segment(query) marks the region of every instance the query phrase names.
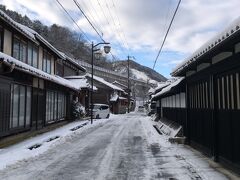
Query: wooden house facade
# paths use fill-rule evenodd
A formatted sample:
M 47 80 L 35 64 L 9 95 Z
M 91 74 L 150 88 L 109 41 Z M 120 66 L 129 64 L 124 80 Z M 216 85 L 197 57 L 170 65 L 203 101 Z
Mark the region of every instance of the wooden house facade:
M 75 73 L 84 73 L 85 69 L 77 65 L 65 55 L 59 51 L 50 44 L 41 36 L 31 29 L 14 21 L 3 12 L 0 10 L 0 137 L 6 136 L 24 131 L 39 129 L 51 123 L 60 121 L 70 119 L 70 109 L 69 105 L 72 99 L 73 95 L 79 93 L 79 87 L 67 80 L 63 78 L 64 74 L 61 74 L 61 67 L 63 68 L 69 64 L 71 65 L 71 70 Z M 59 62 L 62 66 L 58 66 Z
M 225 163 L 236 169 L 240 170 L 240 133 L 239 129 L 240 125 L 240 56 L 240 19 L 237 19 L 224 31 L 213 38 L 204 45 L 189 58 L 179 65 L 172 73 L 173 76 L 178 76 L 185 77 L 184 85 L 185 98 L 186 105 L 185 112 L 185 116 L 181 116 L 181 121 L 177 120 L 178 112 L 171 108 L 166 111 L 171 111 L 172 115 L 166 115 L 171 113 L 167 112 L 162 112 L 171 119 L 179 122 L 186 127 L 184 131 L 189 143 L 210 156 L 213 156 L 215 160 Z
M 127 98 L 125 97 L 126 93 L 123 89 L 107 81 L 100 77 L 94 75 L 93 78 L 93 83 L 97 90 L 93 92 L 93 103 L 100 103 L 109 105 L 111 112 L 115 114 L 119 114 L 126 113 L 127 107 Z M 91 81 L 91 75 L 88 76 L 89 81 Z

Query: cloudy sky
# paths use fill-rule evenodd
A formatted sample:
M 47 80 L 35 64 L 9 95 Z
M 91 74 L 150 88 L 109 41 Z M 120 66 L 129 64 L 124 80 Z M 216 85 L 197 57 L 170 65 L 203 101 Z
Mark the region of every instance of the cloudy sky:
M 136 61 L 141 64 L 152 68 L 159 49 L 174 11 L 179 0 L 77 0 L 82 9 L 92 22 L 105 41 L 110 42 L 112 47 L 112 53 L 121 59 L 126 59 L 127 55 L 134 56 Z M 221 1 L 217 0 L 182 0 L 182 1 L 162 52 L 159 57 L 155 69 L 156 71 L 168 77 L 172 69 L 179 63 L 189 56 L 205 42 L 229 25 L 233 20 L 239 17 L 240 0 L 234 0 Z M 0 3 L 6 5 L 8 9 L 14 10 L 33 19 L 40 19 L 45 25 L 50 25 L 54 23 L 66 26 L 75 31 L 81 32 L 73 23 L 58 4 L 56 0 L 43 0 L 39 1 L 33 0 L 0 0 Z M 75 4 L 73 0 L 58 0 L 67 10 L 86 34 L 85 40 L 89 41 L 100 42 L 100 39 L 83 16 Z

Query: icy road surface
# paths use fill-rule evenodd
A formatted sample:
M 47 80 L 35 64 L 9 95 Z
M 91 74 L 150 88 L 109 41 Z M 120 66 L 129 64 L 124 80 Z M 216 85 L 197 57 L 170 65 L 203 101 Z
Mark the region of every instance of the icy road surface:
M 18 162 L 0 171 L 0 179 L 8 179 L 19 180 L 24 179 L 35 180 L 39 179 L 44 180 L 69 180 L 73 179 L 80 180 L 131 180 L 140 179 L 144 180 L 153 179 L 180 179 L 184 180 L 193 179 L 215 179 L 219 180 L 227 178 L 210 167 L 204 158 L 183 146 L 168 143 L 167 138 L 158 134 L 152 126 L 152 122 L 149 117 L 139 113 L 133 113 L 125 115 L 120 115 L 113 119 L 89 128 L 84 131 L 67 136 L 59 143 L 54 144 L 45 152 L 35 157 Z

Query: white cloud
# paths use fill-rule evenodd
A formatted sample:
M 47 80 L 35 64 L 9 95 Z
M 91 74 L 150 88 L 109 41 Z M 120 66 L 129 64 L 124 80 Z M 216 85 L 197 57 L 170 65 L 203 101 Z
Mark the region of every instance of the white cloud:
M 121 55 L 125 45 L 121 49 L 119 46 L 119 40 L 121 44 L 126 39 L 132 52 L 151 53 L 154 59 L 161 44 L 168 24 L 176 7 L 178 0 L 117 0 L 78 0 L 82 8 L 91 20 L 96 20 L 95 24 L 103 33 L 103 37 L 113 45 L 113 52 Z M 239 16 L 240 0 L 234 0 L 222 1 L 216 0 L 183 0 L 181 4 L 163 50 L 166 51 L 172 51 L 189 55 L 193 52 L 209 39 L 226 26 L 233 20 Z M 55 23 L 73 28 L 74 26 L 57 4 L 55 0 L 44 0 L 40 1 L 28 0 L 0 0 L 0 3 L 4 4 L 11 9 L 27 15 L 35 19 L 39 19 L 49 24 Z M 74 17 L 83 30 L 93 38 L 96 34 L 86 20 L 81 14 L 73 1 L 59 0 L 64 6 Z M 179 58 L 170 60 L 173 66 L 177 60 L 179 63 Z M 121 30 L 118 19 L 120 20 Z

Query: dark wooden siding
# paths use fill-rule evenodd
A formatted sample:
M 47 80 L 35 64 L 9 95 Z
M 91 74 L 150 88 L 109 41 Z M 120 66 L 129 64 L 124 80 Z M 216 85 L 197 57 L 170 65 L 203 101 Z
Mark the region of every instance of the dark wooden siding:
M 165 118 L 166 118 L 173 121 L 182 126 L 184 131 L 184 135 L 186 135 L 186 109 L 184 108 L 175 108 L 163 107 L 162 110 L 162 117 Z
M 240 133 L 239 129 L 240 125 L 240 87 L 239 89 L 240 81 L 239 77 L 240 71 L 239 67 L 235 69 L 219 74 L 215 78 L 215 85 L 217 86 L 216 91 L 216 99 L 217 105 L 216 109 L 217 129 L 218 149 L 219 157 L 235 163 L 240 166 L 240 140 L 239 142 L 240 137 Z
M 9 82 L 2 79 L 0 79 L 0 136 L 4 136 L 8 132 L 9 128 L 10 115 L 10 111 L 11 93 L 11 86 Z

